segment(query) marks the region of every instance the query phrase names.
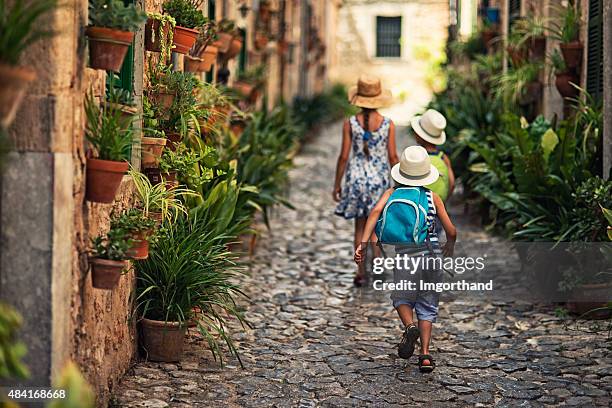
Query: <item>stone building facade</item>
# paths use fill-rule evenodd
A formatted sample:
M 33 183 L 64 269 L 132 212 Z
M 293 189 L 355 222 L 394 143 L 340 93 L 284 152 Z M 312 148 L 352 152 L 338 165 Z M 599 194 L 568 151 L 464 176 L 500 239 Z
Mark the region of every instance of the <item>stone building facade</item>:
M 36 69 L 37 79 L 32 84 L 9 133 L 13 147 L 0 183 L 0 299 L 14 307 L 23 315 L 24 323 L 20 335 L 29 350 L 25 360 L 32 373 L 27 385 L 48 386 L 68 360 L 74 360 L 97 393 L 98 405 L 105 406 L 111 389 L 137 354 L 137 334 L 131 314 L 132 294 L 135 282 L 133 271 L 122 277 L 118 288 L 110 292 L 92 288 L 88 267 L 88 252 L 91 239 L 109 229 L 111 211 L 129 207 L 133 189 L 129 177 L 125 176 L 119 194 L 114 204 L 98 204 L 84 201 L 86 151 L 84 136 L 85 118 L 83 106 L 85 95 L 90 89 L 99 99 L 105 95 L 106 72 L 88 68 L 87 40 L 84 34 L 88 21 L 88 0 L 67 0 L 41 22 L 58 34 L 31 47 L 22 58 L 22 63 Z M 252 44 L 258 0 L 207 0 L 202 6 L 205 14 L 214 13 L 215 19 L 233 18 L 244 31 L 246 40 L 243 67 L 264 62 L 268 65 L 266 98 L 269 108 L 283 101 L 290 103 L 297 96 L 308 96 L 323 89 L 326 83 L 327 67 L 335 61 L 328 55 L 314 59 L 308 48 L 308 36 L 316 35 L 328 48 L 333 48 L 335 21 L 340 1 L 308 0 L 278 0 L 271 2 L 278 26 L 277 34 L 264 50 L 256 51 Z M 141 113 L 144 73 L 144 34 L 142 29 L 137 33 L 134 43 L 133 97 Z M 136 0 L 148 12 L 161 12 L 162 0 Z M 227 66 L 230 84 L 236 77 L 239 61 L 233 61 Z M 140 152 L 137 141 L 133 147 L 132 165 L 138 168 Z M 279 41 L 284 38 L 290 49 L 286 54 L 279 52 Z M 175 54 L 175 66 L 182 67 L 182 56 Z M 216 78 L 220 67 L 215 67 L 213 73 L 202 78 Z

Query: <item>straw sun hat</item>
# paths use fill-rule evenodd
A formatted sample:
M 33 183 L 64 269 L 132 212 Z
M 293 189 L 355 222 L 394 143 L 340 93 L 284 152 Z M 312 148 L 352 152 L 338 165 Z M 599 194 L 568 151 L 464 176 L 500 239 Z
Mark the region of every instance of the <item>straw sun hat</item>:
M 357 85 L 351 87 L 348 92 L 348 98 L 350 103 L 356 106 L 369 109 L 377 109 L 387 106 L 391 101 L 391 93 L 388 89 L 383 89 L 379 78 L 369 75 L 360 75 Z
M 422 146 L 410 146 L 403 151 L 400 161 L 392 167 L 391 174 L 392 178 L 399 184 L 410 186 L 425 186 L 434 183 L 439 177 L 439 172 L 436 167 L 432 164 L 428 152 Z
M 441 145 L 445 143 L 446 139 L 445 128 L 447 123 L 445 118 L 442 114 L 435 110 L 429 109 L 421 116 L 414 117 L 411 121 L 411 127 L 418 136 L 424 140 L 435 145 Z

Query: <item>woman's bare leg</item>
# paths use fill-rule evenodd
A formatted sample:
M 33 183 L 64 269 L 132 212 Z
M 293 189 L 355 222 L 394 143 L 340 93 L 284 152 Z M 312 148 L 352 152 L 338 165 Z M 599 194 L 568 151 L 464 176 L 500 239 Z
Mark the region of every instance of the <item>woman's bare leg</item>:
M 355 226 L 354 245 L 355 250 L 361 242 L 362 237 L 365 225 L 367 218 L 364 217 L 360 218 L 355 218 Z M 365 273 L 365 263 L 361 262 L 358 266 L 356 277 L 363 277 Z

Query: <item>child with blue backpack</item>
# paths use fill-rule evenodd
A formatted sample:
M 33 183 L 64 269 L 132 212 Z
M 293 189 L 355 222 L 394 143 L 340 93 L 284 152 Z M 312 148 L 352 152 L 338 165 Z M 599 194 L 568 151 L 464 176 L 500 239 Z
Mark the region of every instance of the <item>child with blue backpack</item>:
M 405 149 L 398 164 L 392 167 L 391 175 L 397 185 L 384 193 L 369 215 L 360 241 L 366 244 L 374 230 L 381 243 L 396 245 L 396 250 L 404 252 L 407 247 L 409 255 L 414 257 L 426 255 L 431 257 L 452 256 L 457 234 L 441 198 L 426 187 L 439 178 L 439 172 L 432 163 L 428 153 L 422 146 L 412 146 Z M 394 291 L 391 296 L 393 305 L 405 327 L 403 335 L 398 347 L 398 353 L 401 358 L 409 359 L 413 354 L 416 342 L 420 337 L 421 353 L 419 357 L 419 368 L 421 372 L 432 372 L 435 366 L 435 362 L 429 351 L 433 323 L 436 321 L 438 310 L 438 293 L 434 291 L 423 292 L 418 289 L 414 291 Z M 441 248 L 436 231 L 436 218 L 440 221 L 447 237 L 447 243 Z M 359 244 L 356 249 L 354 257 L 356 263 L 361 264 L 364 260 L 363 245 Z M 394 270 L 394 279 L 397 283 L 403 278 L 402 273 Z M 441 271 L 424 271 L 441 280 Z M 414 311 L 418 320 L 418 328 L 414 321 Z

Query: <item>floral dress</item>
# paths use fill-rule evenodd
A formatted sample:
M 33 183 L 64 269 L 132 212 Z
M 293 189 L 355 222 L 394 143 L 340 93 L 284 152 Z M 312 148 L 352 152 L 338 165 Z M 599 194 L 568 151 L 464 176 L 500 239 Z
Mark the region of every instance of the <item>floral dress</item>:
M 391 121 L 385 117 L 379 129 L 373 132 L 365 131 L 359 123 L 356 116 L 352 116 L 349 120 L 351 135 L 351 155 L 347 167 L 341 194 L 341 199 L 334 213 L 347 219 L 367 217 L 384 192 L 391 186 L 390 179 L 390 166 L 388 158 L 388 138 Z M 369 152 L 368 158 L 363 150 L 364 142 L 368 144 Z

